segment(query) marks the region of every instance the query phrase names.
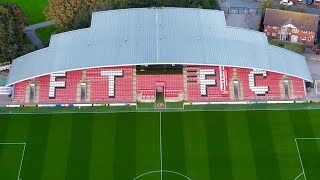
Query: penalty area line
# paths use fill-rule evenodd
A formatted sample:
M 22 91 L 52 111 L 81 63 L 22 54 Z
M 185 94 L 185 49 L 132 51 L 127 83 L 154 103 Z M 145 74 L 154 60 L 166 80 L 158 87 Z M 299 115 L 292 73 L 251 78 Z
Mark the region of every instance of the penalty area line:
M 307 180 L 305 173 L 304 167 L 300 153 L 299 147 L 297 142 L 297 138 L 295 138 L 295 142 L 299 157 L 300 163 L 302 168 L 302 172 L 295 180 L 300 176 L 303 174 L 305 179 L 306 180 Z
M 25 152 L 27 143 L 25 141 L 24 143 L 20 142 L 0 142 L 0 145 L 23 145 L 23 149 L 20 161 L 19 170 L 17 178 L 17 180 L 21 180 L 20 175 L 21 175 L 21 171 L 23 163 Z
M 21 158 L 22 156 L 20 163 L 19 171 L 18 176 L 18 180 L 21 180 L 20 175 L 21 175 L 21 171 L 23 163 L 26 146 L 26 142 L 24 145 L 23 151 L 22 154 Z
M 301 173 L 294 179 L 296 180 L 302 175 L 304 175 L 304 179 L 307 180 L 306 175 L 304 168 L 304 167 L 301 156 L 298 143 L 297 141 L 300 140 L 320 140 L 320 138 L 308 137 L 297 137 L 299 138 L 295 138 L 295 142 L 299 157 L 300 162 L 302 169 L 302 173 Z
M 298 175 L 295 179 L 296 180 L 303 174 L 304 174 L 303 171 L 302 173 Z

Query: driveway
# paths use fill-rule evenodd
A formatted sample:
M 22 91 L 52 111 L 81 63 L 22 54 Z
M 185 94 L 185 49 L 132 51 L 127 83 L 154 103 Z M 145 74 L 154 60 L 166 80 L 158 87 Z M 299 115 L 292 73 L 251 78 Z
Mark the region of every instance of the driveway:
M 227 14 L 226 12 L 225 16 L 226 18 L 226 22 L 228 26 L 243 28 L 252 30 L 256 30 L 258 29 L 258 25 L 260 22 L 260 15 L 250 14 Z
M 289 9 L 291 11 L 299 12 L 299 7 L 303 7 L 305 11 L 304 13 L 315 14 L 319 15 L 317 14 L 319 14 L 319 10 L 318 6 L 312 5 L 308 5 L 304 2 L 301 3 L 292 5 L 294 6 Z
M 258 25 L 260 22 L 260 13 L 259 15 L 253 14 L 228 14 L 228 11 L 229 7 L 241 7 L 254 8 L 258 8 L 260 7 L 260 3 L 255 0 L 218 0 L 219 4 L 221 8 L 225 13 L 226 22 L 228 26 L 230 26 L 248 29 L 255 30 L 257 30 Z
M 220 4 L 228 4 L 232 7 L 243 7 L 254 8 L 258 8 L 260 7 L 260 3 L 255 0 L 218 0 L 222 3 Z

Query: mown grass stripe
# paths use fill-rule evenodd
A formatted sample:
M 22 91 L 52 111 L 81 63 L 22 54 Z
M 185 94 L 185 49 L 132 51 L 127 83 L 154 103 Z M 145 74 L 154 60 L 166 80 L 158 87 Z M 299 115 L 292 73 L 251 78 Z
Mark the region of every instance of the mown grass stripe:
M 117 114 L 112 114 L 108 115 L 104 114 L 94 114 L 93 117 L 94 125 L 93 123 L 92 138 L 92 150 L 90 166 L 90 180 L 106 179 L 110 179 L 110 180 L 114 179 L 114 161 L 117 161 L 114 158 L 116 125 L 116 119 L 121 115 Z
M 162 113 L 162 139 L 163 169 L 173 171 L 175 171 L 186 175 L 187 173 L 185 159 L 185 149 L 183 129 L 183 120 L 180 113 L 174 112 L 176 113 Z M 172 179 L 172 175 L 167 173 L 163 173 L 163 179 L 169 178 L 171 177 Z
M 92 115 L 88 114 L 84 114 L 80 115 L 75 113 L 72 117 L 72 129 L 71 133 L 70 146 L 68 156 L 68 160 L 66 178 L 68 180 L 89 179 L 90 162 L 91 154 L 92 129 L 93 123 Z
M 303 164 L 306 180 L 318 180 L 320 176 L 320 168 L 319 164 L 320 160 L 320 154 L 319 150 L 317 146 L 317 141 L 320 141 L 318 140 L 309 140 L 311 139 L 305 140 L 300 139 L 298 140 L 297 141 L 297 145 L 298 144 L 301 157 Z
M 21 178 L 26 180 L 31 179 L 41 179 L 44 163 L 46 151 L 46 147 L 47 143 L 51 120 L 51 115 L 37 115 L 37 118 L 32 118 L 35 116 L 29 115 L 24 115 L 28 121 L 29 123 L 27 142 L 27 144 L 24 157 L 24 163 L 21 174 Z
M 319 179 L 320 173 L 320 168 L 319 164 L 320 158 L 320 151 L 317 144 L 317 140 L 309 140 L 297 139 L 297 144 L 299 148 L 301 158 L 304 170 L 305 170 L 305 177 L 309 180 L 314 180 Z M 293 125 L 296 136 L 296 137 L 303 138 L 313 138 L 317 137 L 315 136 L 310 118 L 310 111 L 291 111 L 290 115 L 291 117 L 291 122 Z
M 246 112 L 230 112 L 226 114 L 227 127 L 229 128 L 227 129 L 229 141 L 230 157 L 232 160 L 232 170 L 233 180 L 253 180 L 257 179 L 255 163 L 253 155 L 253 151 L 250 139 L 249 131 L 248 126 L 248 122 L 246 118 Z
M 295 136 L 297 138 L 311 137 L 315 137 L 314 133 L 313 132 L 312 126 L 310 123 L 309 115 L 308 111 L 304 110 L 296 110 L 292 111 L 288 111 L 290 112 L 290 121 L 294 130 Z
M 309 112 L 308 110 L 308 118 L 309 118 L 312 129 L 313 130 L 314 138 L 320 138 L 320 128 L 319 130 L 320 124 L 320 111 L 318 110 L 319 111 L 314 110 L 310 110 Z M 320 143 L 320 140 L 318 141 L 316 141 Z M 319 145 L 319 150 L 320 148 L 320 144 Z
M 0 142 L 5 142 L 7 141 L 6 138 L 8 131 L 8 122 L 9 124 L 10 115 L 1 115 L 0 124 Z M 3 150 L 3 148 L 0 148 L 0 158 L 1 158 Z
M 8 123 L 11 117 L 10 115 L 1 115 L 0 122 L 0 142 L 5 142 L 7 131 L 8 133 Z
M 225 112 L 202 112 L 205 118 L 206 128 L 207 144 L 209 156 L 209 162 L 211 174 L 211 179 L 232 179 L 232 164 L 230 156 L 229 141 L 227 131 L 227 122 L 225 119 Z
M 129 180 L 133 179 L 136 175 L 136 124 L 135 113 L 128 113 L 125 115 L 116 117 L 116 121 L 115 152 L 114 179 L 124 180 L 129 179 Z
M 292 125 L 290 121 L 290 116 L 288 111 L 271 111 L 273 112 L 268 112 L 268 116 L 272 136 L 275 147 L 275 151 L 278 159 L 281 177 L 282 180 L 294 179 L 301 173 L 301 169 L 299 159 L 297 155 L 296 145 L 294 139 L 294 131 Z
M 7 124 L 7 129 L 4 142 L 19 143 L 25 143 L 26 141 L 26 137 L 27 137 L 29 132 L 28 129 L 29 125 L 29 121 L 27 121 L 25 116 L 23 115 L 20 115 L 16 116 L 10 116 L 10 119 Z M 31 116 L 29 115 L 29 117 L 33 117 Z
M 25 116 L 20 115 L 16 116 L 6 115 L 1 116 L 0 125 L 1 136 L 0 143 L 26 143 L 26 137 L 28 133 L 28 128 L 29 122 L 25 118 Z M 20 166 L 24 145 L 22 144 L 17 145 L 13 144 L 7 145 L 0 145 L 0 165 L 0 179 L 12 179 L 8 177 L 6 178 L 1 175 L 11 175 L 15 178 L 17 178 Z
M 255 111 L 249 112 L 248 110 L 247 114 L 248 124 L 249 129 L 252 148 L 257 172 L 257 176 L 259 180 L 281 179 L 280 171 L 279 168 L 279 164 L 276 151 L 275 150 L 275 146 L 273 141 L 273 137 L 270 129 L 269 120 L 266 116 L 265 111 Z
M 0 158 L 0 179 L 3 180 L 16 180 L 18 176 L 19 172 L 20 163 L 21 161 L 21 157 L 23 150 L 24 145 L 20 144 L 0 144 L 0 148 L 1 148 L 3 152 L 3 156 L 1 157 Z
M 188 173 L 186 175 L 193 179 L 210 180 L 210 175 L 208 155 L 207 140 L 205 128 L 205 121 L 206 117 L 201 113 L 180 113 L 183 120 L 183 129 L 185 149 L 185 156 L 186 168 Z
M 45 160 L 44 164 L 44 168 L 42 174 L 42 179 L 49 180 L 65 180 L 68 161 L 68 154 L 70 146 L 71 135 L 72 127 L 72 115 L 51 115 L 51 124 L 48 137 L 46 148 L 46 153 L 44 159 Z
M 137 122 L 136 129 L 136 176 L 140 175 L 149 171 L 160 170 L 160 134 L 159 130 L 160 130 L 159 124 L 160 118 L 159 120 L 160 113 L 135 113 L 135 117 Z M 157 175 L 153 175 L 158 180 L 160 179 L 160 173 L 157 173 Z

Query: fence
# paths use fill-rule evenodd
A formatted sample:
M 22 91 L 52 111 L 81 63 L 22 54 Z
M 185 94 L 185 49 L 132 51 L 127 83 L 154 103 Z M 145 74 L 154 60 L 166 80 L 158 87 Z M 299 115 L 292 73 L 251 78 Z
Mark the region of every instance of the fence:
M 260 9 L 258 8 L 241 7 L 231 7 L 231 5 L 228 9 L 228 14 L 254 14 L 259 15 L 260 13 Z

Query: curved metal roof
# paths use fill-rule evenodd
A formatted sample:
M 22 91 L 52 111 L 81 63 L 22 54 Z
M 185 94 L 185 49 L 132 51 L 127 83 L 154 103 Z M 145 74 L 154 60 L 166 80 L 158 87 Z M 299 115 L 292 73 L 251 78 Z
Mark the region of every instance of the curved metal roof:
M 312 79 L 304 57 L 298 54 L 268 44 L 266 34 L 259 32 L 227 26 L 223 12 L 214 10 L 176 8 L 142 8 L 140 9 L 127 9 L 106 11 L 93 13 L 91 27 L 59 34 L 52 36 L 49 47 L 39 50 L 18 58 L 13 61 L 7 83 L 9 85 L 31 78 L 56 72 L 97 67 L 144 64 L 196 64 L 219 65 L 249 68 L 257 68 L 289 75 L 311 81 Z

